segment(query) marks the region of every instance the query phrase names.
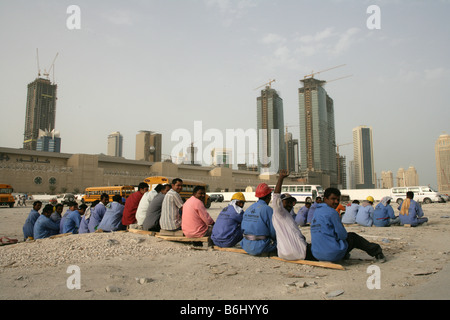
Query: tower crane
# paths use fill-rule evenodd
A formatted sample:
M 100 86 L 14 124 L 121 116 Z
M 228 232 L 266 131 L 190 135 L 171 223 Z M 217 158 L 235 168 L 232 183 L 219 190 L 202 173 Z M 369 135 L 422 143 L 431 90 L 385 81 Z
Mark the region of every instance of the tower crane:
M 328 81 L 325 82 L 327 83 L 331 82 L 336 81 L 347 78 L 354 76 L 352 75 L 349 75 L 342 77 Z
M 269 81 L 269 82 L 262 85 L 254 89 L 255 90 L 256 90 L 262 87 L 267 86 L 270 88 L 271 88 L 271 84 L 274 82 L 276 82 L 276 80 L 274 79 L 272 80 Z
M 337 150 L 336 151 L 339 155 L 339 147 L 342 146 L 353 144 L 353 142 L 351 142 L 349 143 L 340 144 L 336 145 Z
M 38 77 L 42 76 L 41 75 L 41 72 L 39 62 L 39 54 L 38 49 L 37 47 L 36 52 L 37 65 L 38 73 Z
M 54 69 L 54 65 L 57 58 L 59 54 L 60 53 L 57 53 L 50 67 L 49 68 L 48 73 L 45 69 L 44 72 L 44 76 L 48 77 L 46 78 L 49 79 L 49 75 L 52 69 Z M 53 81 L 54 79 L 54 73 L 53 75 Z
M 313 78 L 314 76 L 314 75 L 318 74 L 334 69 L 341 67 L 346 65 L 347 64 L 343 64 L 341 65 L 340 65 L 333 67 L 323 70 L 316 72 L 312 71 L 312 73 L 308 75 L 305 75 L 304 78 L 305 79 L 309 77 L 309 78 Z

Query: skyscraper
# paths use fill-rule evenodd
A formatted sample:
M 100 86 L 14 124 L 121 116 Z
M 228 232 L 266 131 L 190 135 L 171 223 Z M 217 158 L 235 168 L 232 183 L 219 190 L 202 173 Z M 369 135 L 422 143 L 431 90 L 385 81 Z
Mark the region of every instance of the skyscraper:
M 298 172 L 299 168 L 299 154 L 298 141 L 297 139 L 293 139 L 292 134 L 293 133 L 287 132 L 286 131 L 285 138 L 286 147 L 287 159 L 287 170 L 292 173 L 297 172 Z
M 394 182 L 393 175 L 392 171 L 388 170 L 390 171 L 382 171 L 381 174 L 382 184 L 381 188 L 384 189 L 389 189 L 394 187 Z
M 353 129 L 353 145 L 354 151 L 355 171 L 356 189 L 374 189 L 376 184 L 376 180 L 374 168 L 373 149 L 372 128 L 365 126 L 360 126 Z
M 283 101 L 276 91 L 268 86 L 266 86 L 264 90 L 261 90 L 261 96 L 257 98 L 257 117 L 258 139 L 258 165 L 261 172 L 267 172 L 276 173 L 280 169 L 286 169 L 286 148 L 284 140 L 284 122 Z
M 439 192 L 446 194 L 450 194 L 450 135 L 446 134 L 442 134 L 438 139 L 435 144 L 435 154 L 436 160 L 437 178 L 438 188 Z
M 136 160 L 141 160 L 153 162 L 161 162 L 162 158 L 162 135 L 160 134 L 149 131 L 143 131 L 145 130 L 139 132 L 136 136 L 136 152 L 135 156 Z
M 57 92 L 57 84 L 52 84 L 49 79 L 38 78 L 28 85 L 26 112 L 23 148 L 27 150 L 36 150 L 37 146 L 37 142 L 39 135 L 39 130 L 47 131 L 50 132 L 55 129 L 56 108 Z
M 108 137 L 107 155 L 117 157 L 122 157 L 123 151 L 123 136 L 119 133 L 121 132 L 112 132 Z
M 335 132 L 334 109 L 334 103 L 323 87 L 326 82 L 312 78 L 301 80 L 303 87 L 298 89 L 299 99 L 300 137 L 301 170 L 307 181 L 311 183 L 315 182 L 321 184 L 325 187 L 332 186 L 337 186 L 337 170 L 336 151 Z
M 403 167 L 398 169 L 396 178 L 397 180 L 397 185 L 398 187 L 417 186 L 419 185 L 419 178 L 416 170 L 414 166 L 410 166 L 406 171 Z
M 51 132 L 40 130 L 39 131 L 39 136 L 37 142 L 37 146 L 36 150 L 39 151 L 53 152 L 60 153 L 61 151 L 61 140 L 59 131 L 52 130 Z

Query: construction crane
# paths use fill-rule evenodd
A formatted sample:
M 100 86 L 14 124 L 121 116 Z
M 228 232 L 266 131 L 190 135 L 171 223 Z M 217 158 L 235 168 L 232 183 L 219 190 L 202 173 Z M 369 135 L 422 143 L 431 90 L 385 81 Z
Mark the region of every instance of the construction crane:
M 305 79 L 309 77 L 312 78 L 314 77 L 314 75 L 318 74 L 331 70 L 338 68 L 339 68 L 346 65 L 347 64 L 343 64 L 338 66 L 333 67 L 323 70 L 317 72 L 313 72 L 312 70 L 312 73 L 308 75 L 305 75 L 304 78 Z
M 57 53 L 50 67 L 49 68 L 48 73 L 45 69 L 44 71 L 43 75 L 44 73 L 44 76 L 48 77 L 46 78 L 49 79 L 49 75 L 52 69 L 54 69 L 54 65 L 57 58 L 59 54 L 60 53 Z M 54 79 L 54 72 L 53 74 L 53 81 Z
M 348 143 L 336 145 L 336 149 L 337 149 L 336 151 L 339 155 L 339 147 L 347 145 L 353 144 L 353 142 L 349 142 L 351 143 Z
M 352 75 L 348 75 L 343 77 L 342 77 L 328 81 L 326 81 L 326 83 L 330 83 L 331 82 L 336 81 L 347 78 L 354 76 Z
M 39 62 L 39 54 L 38 49 L 37 47 L 36 52 L 37 65 L 38 73 L 38 77 L 42 76 L 41 75 L 41 72 Z
M 271 80 L 267 83 L 265 83 L 265 84 L 258 87 L 253 90 L 256 90 L 262 87 L 269 86 L 267 87 L 271 88 L 271 84 L 274 82 L 276 82 L 276 80 L 275 79 Z

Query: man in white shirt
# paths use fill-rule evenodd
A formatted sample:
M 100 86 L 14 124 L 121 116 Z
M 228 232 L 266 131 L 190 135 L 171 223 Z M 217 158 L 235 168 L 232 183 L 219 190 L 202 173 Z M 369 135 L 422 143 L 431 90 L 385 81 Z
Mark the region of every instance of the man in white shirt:
M 150 204 L 156 195 L 161 192 L 163 186 L 162 184 L 158 184 L 154 189 L 145 193 L 144 194 L 141 199 L 138 206 L 136 213 L 136 218 L 138 226 L 142 226 L 145 219 L 147 215 L 150 205 Z
M 287 260 L 315 260 L 311 254 L 310 247 L 307 243 L 305 238 L 298 227 L 293 217 L 290 213 L 296 203 L 296 199 L 289 194 L 281 194 L 281 189 L 283 181 L 290 174 L 285 170 L 281 170 L 277 184 L 275 188 L 272 200 L 273 212 L 272 222 L 276 232 L 277 242 L 277 253 L 280 258 Z

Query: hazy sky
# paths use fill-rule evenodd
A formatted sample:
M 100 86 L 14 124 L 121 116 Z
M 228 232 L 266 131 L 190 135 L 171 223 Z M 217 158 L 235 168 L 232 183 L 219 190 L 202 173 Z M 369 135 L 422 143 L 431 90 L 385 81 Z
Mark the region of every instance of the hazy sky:
M 354 76 L 328 83 L 325 88 L 334 101 L 337 144 L 352 143 L 352 128 L 365 124 L 373 128 L 375 170 L 379 179 L 383 170 L 393 170 L 394 176 L 400 167 L 414 166 L 418 170 L 420 184 L 437 187 L 434 143 L 443 132 L 450 133 L 450 61 L 450 23 L 450 1 L 416 1 L 412 0 L 376 1 L 227 0 L 43 1 L 0 0 L 1 77 L 0 82 L 0 147 L 22 148 L 27 87 L 37 76 L 36 47 L 39 51 L 41 71 L 49 68 L 56 54 L 55 79 L 58 86 L 56 129 L 61 132 L 63 153 L 106 154 L 108 133 L 119 130 L 124 137 L 124 157 L 134 159 L 136 134 L 140 129 L 163 133 L 163 154 L 170 154 L 178 141 L 171 141 L 171 135 L 177 129 L 183 128 L 193 133 L 195 121 L 202 121 L 203 129 L 256 129 L 256 99 L 261 91 L 254 89 L 275 78 L 272 88 L 278 90 L 284 102 L 285 123 L 295 138 L 299 138 L 298 91 L 301 79 L 308 74 L 341 65 L 346 65 L 320 74 L 315 77 L 327 81 L 350 75 Z M 66 8 L 76 4 L 81 10 L 81 28 L 72 30 L 66 26 L 71 15 Z M 366 11 L 370 5 L 379 5 L 381 29 L 369 29 L 366 21 L 373 15 Z M 339 150 L 350 160 L 354 159 L 352 145 L 345 145 Z

